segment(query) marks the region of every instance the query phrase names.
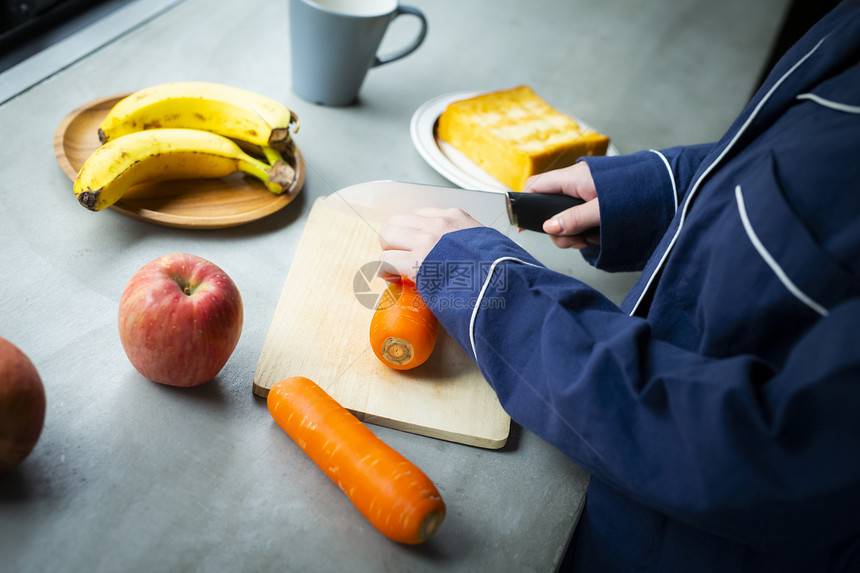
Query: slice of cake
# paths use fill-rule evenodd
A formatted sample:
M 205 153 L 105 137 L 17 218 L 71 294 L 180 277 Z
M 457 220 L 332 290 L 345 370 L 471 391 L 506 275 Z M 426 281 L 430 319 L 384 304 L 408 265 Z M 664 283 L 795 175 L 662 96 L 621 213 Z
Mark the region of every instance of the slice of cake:
M 489 174 L 515 191 L 522 191 L 528 176 L 571 165 L 582 156 L 605 154 L 610 143 L 607 136 L 582 128 L 569 117 L 555 110 L 528 86 L 521 86 L 511 89 L 489 93 L 451 103 L 439 118 L 437 135 L 462 153 Z

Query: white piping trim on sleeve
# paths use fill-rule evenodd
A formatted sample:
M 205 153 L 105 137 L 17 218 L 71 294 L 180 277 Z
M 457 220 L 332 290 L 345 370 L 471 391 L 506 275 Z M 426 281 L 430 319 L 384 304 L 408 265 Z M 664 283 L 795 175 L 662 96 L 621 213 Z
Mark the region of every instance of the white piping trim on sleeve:
M 813 93 L 804 93 L 796 96 L 796 99 L 801 100 L 809 100 L 828 108 L 847 113 L 860 114 L 860 106 L 851 105 L 826 99 Z
M 532 266 L 537 266 L 532 263 L 510 256 L 505 256 L 497 259 L 491 264 L 484 282 L 480 290 L 474 307 L 471 315 L 469 329 L 470 342 L 475 360 L 477 361 L 477 356 L 474 331 L 477 313 L 480 307 L 484 296 L 492 278 L 494 272 L 499 263 L 508 261 L 515 262 Z
M 819 48 L 827 37 L 826 35 L 805 55 L 799 60 L 784 74 L 774 84 L 762 98 L 742 125 L 718 156 L 703 172 L 695 182 L 686 197 L 684 206 L 677 230 L 666 248 L 629 314 L 633 316 L 650 289 L 654 280 L 662 268 L 669 254 L 673 248 L 683 227 L 690 205 L 702 182 L 725 156 L 752 122 L 764 105 L 780 85 Z
M 794 284 L 779 264 L 773 257 L 757 236 L 748 217 L 740 184 L 735 187 L 735 194 L 739 212 L 744 228 L 751 242 L 760 255 L 787 289 L 798 299 L 814 311 L 824 317 L 828 316 L 829 312 L 825 307 L 815 301 Z
M 666 157 L 658 150 L 650 149 L 651 152 L 659 156 L 666 168 L 669 176 L 672 187 L 674 202 L 674 211 L 677 212 L 679 201 L 678 192 L 676 183 L 672 169 Z

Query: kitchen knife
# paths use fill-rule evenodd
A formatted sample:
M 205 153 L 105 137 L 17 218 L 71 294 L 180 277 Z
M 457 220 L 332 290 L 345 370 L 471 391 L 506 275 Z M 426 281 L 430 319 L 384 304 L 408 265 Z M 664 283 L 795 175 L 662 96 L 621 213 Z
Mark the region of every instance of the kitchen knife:
M 386 223 L 392 215 L 406 213 L 421 207 L 460 208 L 484 225 L 506 232 L 511 226 L 541 232 L 544 221 L 568 208 L 582 203 L 584 201 L 566 195 L 472 190 L 427 185 L 388 180 L 379 180 L 349 186 L 333 193 L 325 199 L 328 205 L 340 211 L 349 212 L 376 223 Z

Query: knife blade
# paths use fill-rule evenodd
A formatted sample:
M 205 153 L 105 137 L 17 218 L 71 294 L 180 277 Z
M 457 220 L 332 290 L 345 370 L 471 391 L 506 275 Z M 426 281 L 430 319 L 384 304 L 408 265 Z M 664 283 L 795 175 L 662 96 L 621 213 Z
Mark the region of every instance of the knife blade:
M 570 207 L 581 204 L 582 200 L 565 195 L 474 190 L 427 185 L 390 180 L 377 180 L 346 187 L 334 192 L 325 199 L 328 205 L 340 211 L 351 213 L 371 221 L 385 224 L 393 215 L 407 213 L 421 207 L 460 208 L 484 225 L 505 232 L 512 226 L 542 233 L 543 222 Z

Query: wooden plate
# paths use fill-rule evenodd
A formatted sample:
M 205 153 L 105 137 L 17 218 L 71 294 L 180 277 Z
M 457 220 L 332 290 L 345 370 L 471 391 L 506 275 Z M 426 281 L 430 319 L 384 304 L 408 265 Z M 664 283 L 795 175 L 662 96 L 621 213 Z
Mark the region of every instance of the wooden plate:
M 281 195 L 272 194 L 260 181 L 240 173 L 221 178 L 168 181 L 137 185 L 110 208 L 132 218 L 172 227 L 204 229 L 225 228 L 249 223 L 276 212 L 287 205 L 297 196 L 303 185 L 306 171 L 304 160 L 295 144 L 291 163 L 297 172 L 292 187 Z M 63 119 L 54 135 L 54 152 L 63 171 L 73 180 L 86 159 L 101 145 L 97 132 L 98 126 L 113 106 L 128 94 L 119 94 L 93 100 L 76 109 Z

